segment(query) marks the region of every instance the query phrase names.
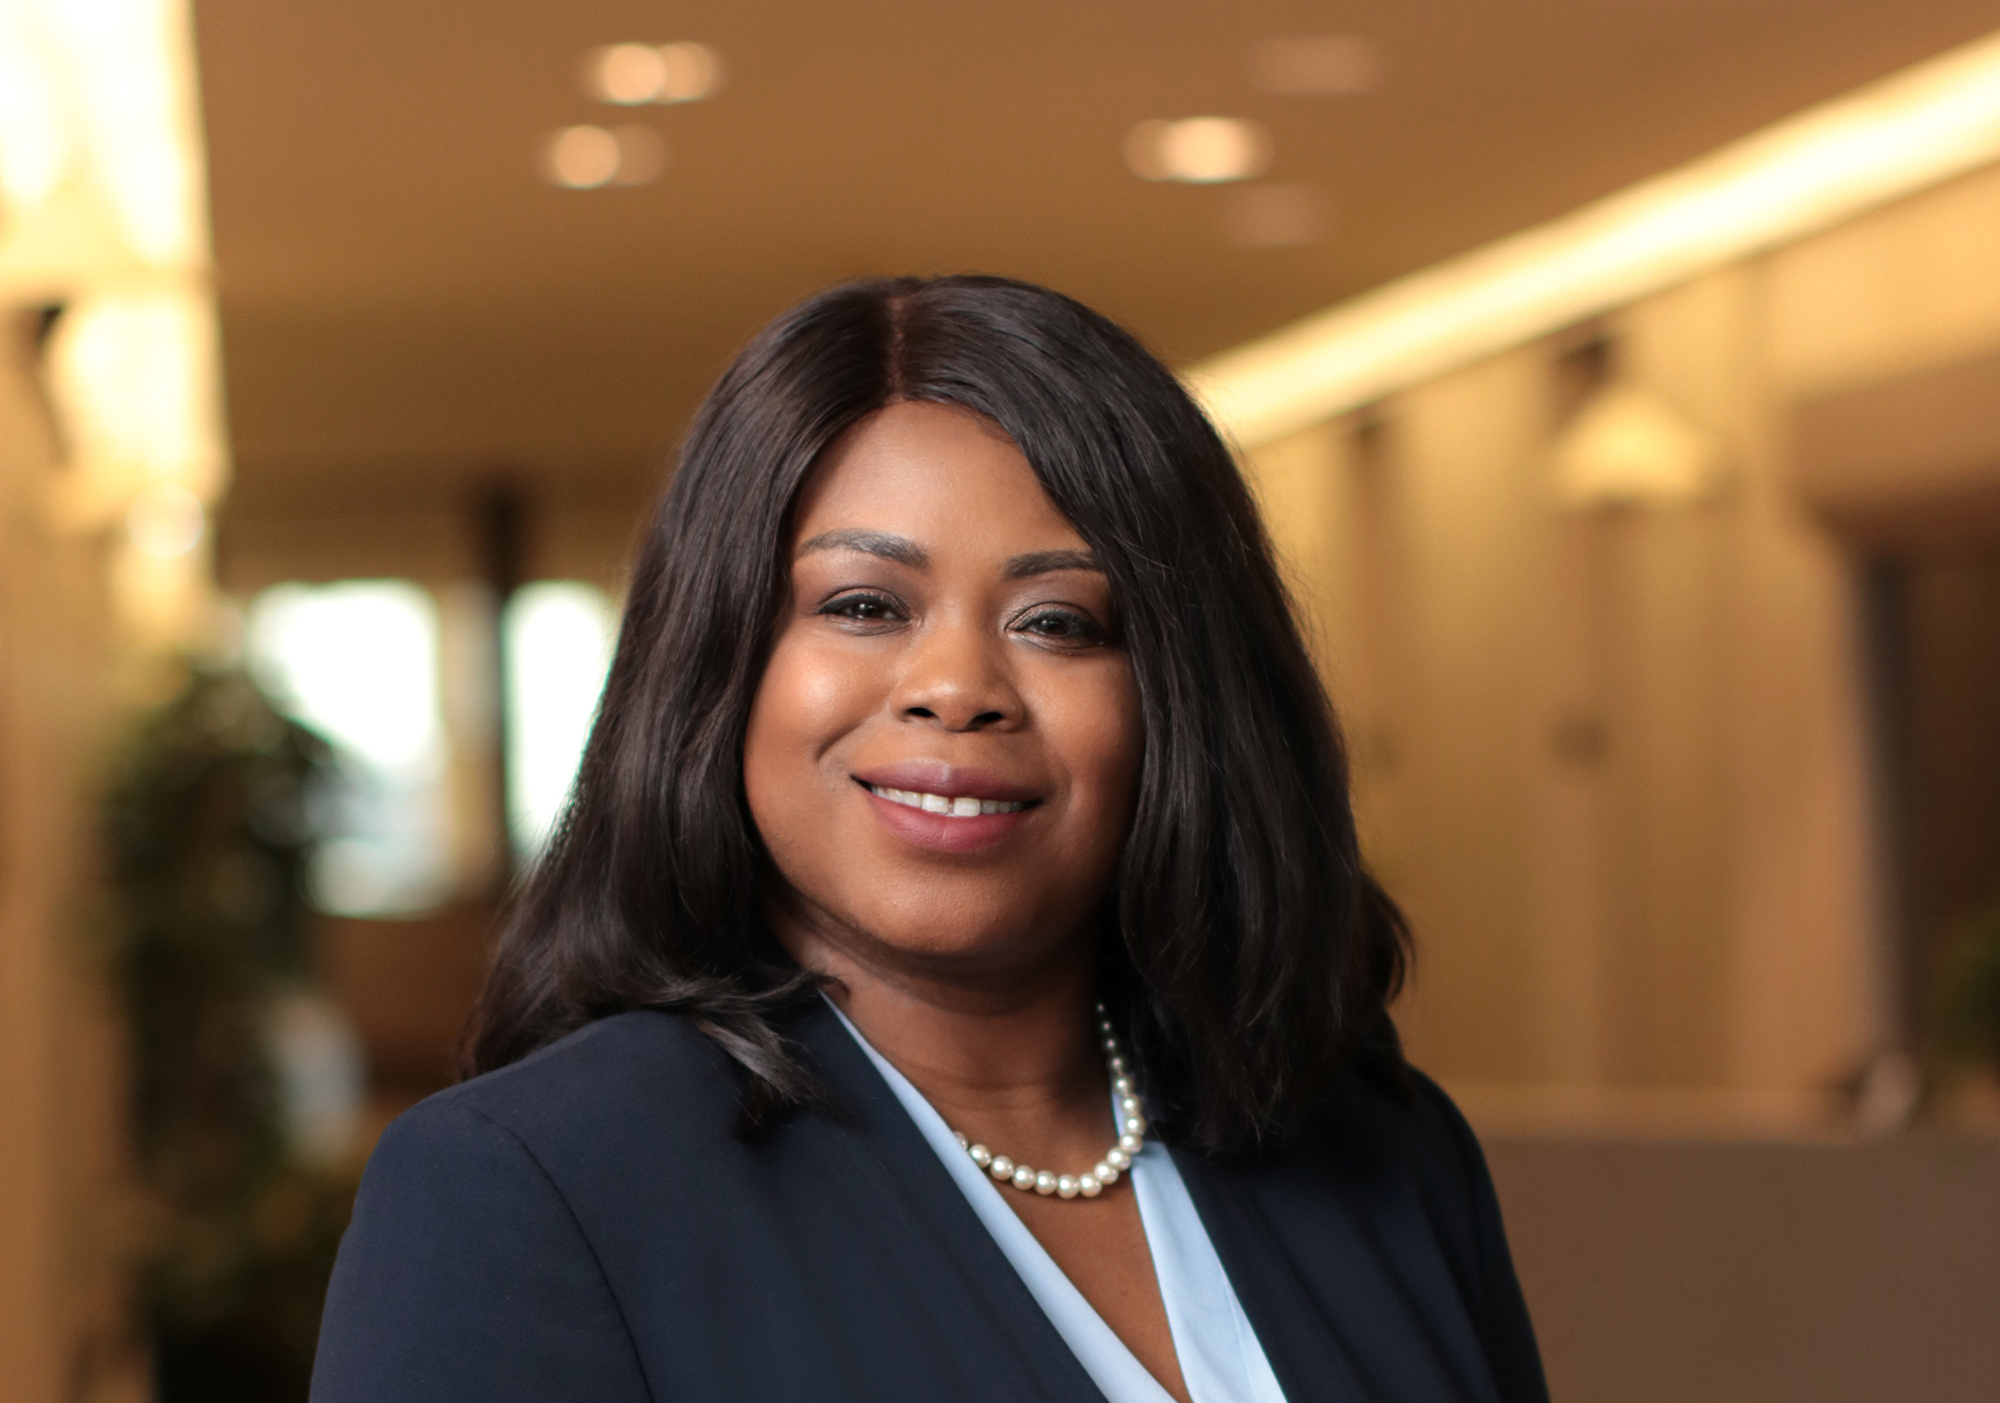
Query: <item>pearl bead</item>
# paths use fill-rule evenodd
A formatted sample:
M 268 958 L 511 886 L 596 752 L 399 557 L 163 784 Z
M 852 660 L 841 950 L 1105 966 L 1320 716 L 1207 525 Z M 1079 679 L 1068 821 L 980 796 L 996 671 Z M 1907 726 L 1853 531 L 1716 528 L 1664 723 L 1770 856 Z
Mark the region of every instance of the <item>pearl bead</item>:
M 1111 1022 L 1100 1003 L 1098 1007 L 1098 1026 L 1117 1111 L 1118 1140 L 1092 1169 L 1080 1175 L 1061 1175 L 1032 1167 L 991 1152 L 987 1146 L 970 1142 L 968 1135 L 954 1130 L 953 1135 L 977 1166 L 989 1173 L 994 1180 L 1011 1184 L 1018 1190 L 1067 1199 L 1079 1196 L 1096 1197 L 1117 1181 L 1143 1147 L 1147 1126 L 1143 1107 Z

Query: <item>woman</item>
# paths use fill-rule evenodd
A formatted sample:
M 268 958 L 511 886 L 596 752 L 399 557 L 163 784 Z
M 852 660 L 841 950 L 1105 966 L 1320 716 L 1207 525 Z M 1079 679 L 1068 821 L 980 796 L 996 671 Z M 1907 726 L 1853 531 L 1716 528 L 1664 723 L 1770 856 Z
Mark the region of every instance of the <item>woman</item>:
M 1359 859 L 1336 724 L 1294 624 L 1253 505 L 1224 445 L 1172 376 L 1121 330 L 1065 297 L 1005 279 L 864 282 L 823 293 L 777 320 L 738 357 L 700 411 L 637 561 L 617 655 L 568 815 L 519 897 L 467 1040 L 466 1081 L 403 1116 L 375 1151 L 329 1293 L 313 1393 L 317 1400 L 1110 1399 L 1111 1403 L 1542 1399 L 1546 1391 L 1480 1151 L 1444 1095 L 1403 1063 L 1387 1010 L 1405 966 L 1403 923 Z

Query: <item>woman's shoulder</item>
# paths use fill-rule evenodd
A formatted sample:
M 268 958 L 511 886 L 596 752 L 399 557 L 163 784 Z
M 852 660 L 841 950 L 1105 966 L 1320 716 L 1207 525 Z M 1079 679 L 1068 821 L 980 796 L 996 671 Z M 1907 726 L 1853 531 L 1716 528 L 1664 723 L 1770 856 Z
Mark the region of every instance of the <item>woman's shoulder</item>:
M 712 1128 L 716 1139 L 728 1136 L 741 1090 L 725 1054 L 683 1016 L 665 1011 L 637 1010 L 595 1020 L 519 1061 L 461 1082 L 418 1103 L 391 1125 L 383 1141 L 421 1139 L 434 1145 L 460 1138 L 467 1127 L 480 1122 L 503 1131 L 533 1151 L 539 1146 L 564 1147 L 587 1154 L 592 1143 L 608 1136 L 630 1136 L 635 1127 L 654 1126 L 680 1140 Z
M 1416 1067 L 1405 1064 L 1390 1071 L 1355 1073 L 1345 1080 L 1309 1123 L 1308 1137 L 1321 1143 L 1360 1144 L 1380 1160 L 1398 1162 L 1407 1167 L 1432 1166 L 1456 1172 L 1479 1155 L 1476 1137 L 1455 1103 L 1438 1083 Z
M 1386 1326 L 1374 1343 L 1388 1360 L 1424 1358 L 1441 1333 L 1467 1328 L 1500 1398 L 1547 1400 L 1534 1338 L 1508 1248 L 1497 1198 L 1477 1138 L 1451 1099 L 1434 1080 L 1409 1067 L 1390 1075 L 1354 1075 L 1323 1102 L 1300 1133 L 1249 1162 L 1235 1180 L 1238 1202 L 1257 1211 L 1291 1274 L 1331 1312 L 1353 1309 L 1356 1301 L 1398 1300 L 1410 1306 L 1422 1324 L 1405 1319 L 1399 1346 Z
M 1462 1249 L 1472 1250 L 1487 1228 L 1482 1221 L 1492 1192 L 1485 1161 L 1473 1131 L 1447 1093 L 1436 1082 L 1414 1067 L 1402 1066 L 1389 1072 L 1354 1072 L 1328 1095 L 1299 1131 L 1257 1159 L 1287 1182 L 1313 1184 L 1380 1221 L 1392 1221 L 1416 1205 L 1428 1226 Z
M 627 1321 L 605 1266 L 606 1228 L 627 1208 L 633 1185 L 647 1182 L 635 1163 L 700 1140 L 707 1111 L 728 1101 L 729 1083 L 700 1045 L 708 1041 L 670 1014 L 625 1014 L 594 1023 L 520 1062 L 431 1096 L 392 1123 L 373 1150 L 329 1287 L 312 1392 L 315 1400 L 492 1402 L 567 1397 L 620 1400 L 648 1397 Z

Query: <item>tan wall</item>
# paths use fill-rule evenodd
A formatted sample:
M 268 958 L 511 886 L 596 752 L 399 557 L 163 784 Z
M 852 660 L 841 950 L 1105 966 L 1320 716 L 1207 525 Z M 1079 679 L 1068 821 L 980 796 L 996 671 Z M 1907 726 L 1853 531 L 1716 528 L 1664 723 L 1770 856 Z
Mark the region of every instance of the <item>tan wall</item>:
M 1554 345 L 1535 344 L 1474 364 L 1350 417 L 1259 448 L 1248 461 L 1358 752 L 1357 800 L 1374 861 L 1410 912 L 1420 937 L 1419 977 L 1400 1014 L 1417 1057 L 1494 1115 L 1587 1120 L 1636 1103 L 1702 1119 L 1799 1124 L 1835 1114 L 1834 1089 L 1894 1035 L 1892 962 L 1882 948 L 1879 846 L 1855 548 L 1818 519 L 1799 491 L 1790 438 L 1801 402 L 2000 349 L 2000 170 L 1971 177 L 1748 264 L 1732 266 L 1607 316 L 1616 372 L 1661 394 L 1722 445 L 1726 480 L 1710 499 L 1686 505 L 1580 511 L 1556 504 L 1549 456 L 1563 416 Z
M 21 1403 L 134 1396 L 144 1373 L 124 1324 L 126 1231 L 133 1222 L 124 1193 L 120 1045 L 87 956 L 89 778 L 108 694 L 105 574 L 95 545 L 56 537 L 46 529 L 42 495 L 55 468 L 55 447 L 30 369 L 28 342 L 19 321 L 10 317 L 0 334 L 0 1362 L 0 1393 Z
M 1989 168 L 1782 250 L 1770 257 L 1769 340 L 1773 381 L 1784 395 L 1803 399 L 1985 354 L 2000 345 L 2000 169 Z

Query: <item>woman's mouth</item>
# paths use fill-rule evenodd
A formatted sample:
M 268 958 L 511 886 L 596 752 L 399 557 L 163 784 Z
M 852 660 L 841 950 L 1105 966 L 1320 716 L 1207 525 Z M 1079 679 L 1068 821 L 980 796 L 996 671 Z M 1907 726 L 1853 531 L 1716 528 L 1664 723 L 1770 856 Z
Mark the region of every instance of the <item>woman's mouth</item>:
M 1021 783 L 991 772 L 954 767 L 931 761 L 909 761 L 869 768 L 850 777 L 869 795 L 869 807 L 888 832 L 911 846 L 941 854 L 968 855 L 999 846 L 1016 833 L 1040 804 L 1042 796 Z
M 1018 812 L 1026 808 L 1026 803 L 977 798 L 967 795 L 952 797 L 939 794 L 892 788 L 863 782 L 869 792 L 887 801 L 936 815 L 963 818 Z

